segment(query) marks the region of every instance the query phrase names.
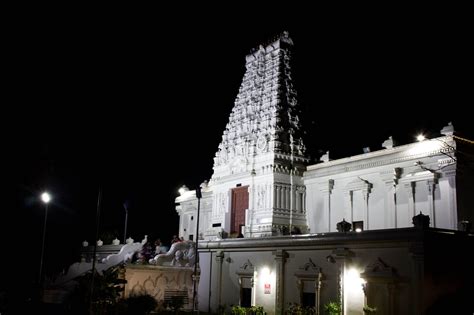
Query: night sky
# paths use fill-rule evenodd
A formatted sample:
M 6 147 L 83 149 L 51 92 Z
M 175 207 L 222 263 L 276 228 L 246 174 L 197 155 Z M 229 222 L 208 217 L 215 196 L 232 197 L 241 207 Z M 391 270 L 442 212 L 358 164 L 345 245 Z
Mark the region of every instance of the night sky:
M 309 134 L 305 145 L 316 154 L 328 150 L 332 159 L 359 154 L 365 146 L 377 151 L 390 134 L 398 144 L 413 142 L 416 132 L 423 131 L 430 137 L 439 136 L 439 130 L 451 120 L 459 136 L 474 139 L 472 117 L 466 112 L 472 105 L 473 52 L 466 26 L 461 20 L 433 24 L 410 19 L 383 21 L 332 19 L 328 21 L 307 22 L 303 25 L 281 22 L 268 22 L 279 18 L 270 16 L 257 23 L 242 21 L 176 20 L 178 27 L 162 25 L 156 21 L 92 24 L 87 20 L 42 21 L 33 25 L 17 23 L 6 40 L 8 76 L 2 114 L 3 156 L 7 158 L 4 183 L 8 187 L 3 212 L 3 226 L 4 238 L 12 247 L 12 255 L 32 278 L 38 271 L 44 210 L 38 199 L 41 191 L 47 188 L 54 198 L 49 210 L 45 259 L 47 272 L 52 273 L 77 260 L 82 240 L 94 240 L 96 208 L 99 186 L 104 190 L 99 235 L 108 234 L 123 238 L 125 200 L 129 205 L 129 235 L 139 241 L 146 233 L 151 238 L 160 237 L 166 244 L 178 231 L 178 217 L 173 206 L 178 189 L 183 183 L 192 189 L 211 176 L 213 160 L 245 70 L 245 56 L 253 48 L 284 30 L 288 30 L 294 42 L 293 78 L 300 104 L 305 112 L 305 124 Z M 3 263 L 11 263 L 2 257 Z

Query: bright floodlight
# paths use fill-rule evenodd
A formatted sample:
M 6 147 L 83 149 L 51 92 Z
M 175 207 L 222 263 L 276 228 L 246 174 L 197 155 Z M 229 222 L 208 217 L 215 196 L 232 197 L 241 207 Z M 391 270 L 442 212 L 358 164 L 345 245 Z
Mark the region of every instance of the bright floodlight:
M 361 228 L 357 228 L 354 230 L 358 233 L 362 232 L 362 229 Z
M 49 203 L 51 199 L 51 197 L 49 193 L 45 192 L 41 194 L 41 200 L 45 203 Z
M 425 136 L 423 134 L 419 134 L 417 137 L 417 140 L 421 142 L 421 141 L 425 140 Z

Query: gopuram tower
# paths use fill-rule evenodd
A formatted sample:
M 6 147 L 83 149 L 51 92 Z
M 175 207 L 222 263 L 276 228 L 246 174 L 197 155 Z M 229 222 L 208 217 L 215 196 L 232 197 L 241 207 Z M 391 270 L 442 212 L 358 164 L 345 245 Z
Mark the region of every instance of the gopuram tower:
M 214 159 L 213 174 L 211 180 L 202 186 L 202 197 L 200 201 L 200 213 L 199 236 L 204 239 L 214 239 L 220 237 L 258 237 L 306 232 L 305 188 L 302 181 L 302 175 L 309 160 L 305 155 L 298 104 L 291 76 L 291 51 L 293 44 L 286 31 L 268 44 L 252 51 L 246 58 L 246 70 L 233 108 Z M 196 238 L 197 199 L 194 191 L 185 191 L 176 199 L 178 212 L 180 216 L 180 234 L 187 238 Z

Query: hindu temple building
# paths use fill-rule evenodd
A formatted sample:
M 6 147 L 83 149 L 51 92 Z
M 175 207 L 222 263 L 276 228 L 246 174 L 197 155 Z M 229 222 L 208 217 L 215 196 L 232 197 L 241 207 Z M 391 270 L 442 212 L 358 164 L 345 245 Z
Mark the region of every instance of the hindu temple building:
M 282 314 L 294 304 L 314 308 L 316 314 L 323 314 L 331 301 L 337 304 L 344 314 L 363 314 L 376 307 L 378 314 L 420 314 L 431 311 L 448 293 L 463 292 L 472 282 L 472 270 L 458 253 L 472 247 L 473 235 L 469 233 L 469 224 L 474 218 L 472 170 L 462 168 L 457 149 L 465 140 L 456 136 L 451 122 L 441 129 L 441 137 L 396 147 L 391 137 L 383 141 L 381 150 L 331 161 L 328 151 L 317 164 L 311 164 L 304 142 L 304 127 L 291 72 L 293 42 L 287 33 L 255 49 L 245 58 L 246 70 L 233 108 L 215 155 L 212 178 L 201 185 L 200 191 L 184 189 L 176 201 L 176 209 L 180 217 L 179 232 L 185 239 L 198 240 L 199 270 L 198 308 L 202 311 L 215 312 L 237 305 L 243 307 L 262 306 L 268 314 Z
M 187 241 L 176 242 L 150 259 L 142 252 L 150 245 L 146 235 L 139 243 L 130 238 L 123 244 L 117 239 L 110 244 L 83 244 L 81 260 L 74 264 L 45 291 L 43 300 L 48 303 L 62 303 L 77 283 L 78 278 L 96 269 L 99 273 L 121 265 L 121 277 L 126 280 L 123 297 L 149 294 L 164 308 L 174 305 L 184 311 L 200 311 L 209 314 L 228 314 L 253 307 L 253 314 L 263 311 L 267 314 L 423 314 L 471 313 L 474 273 L 469 255 L 474 247 L 471 223 L 474 219 L 473 151 L 472 141 L 457 136 L 449 119 L 437 138 L 396 146 L 391 136 L 380 143 L 383 149 L 332 161 L 328 151 L 312 164 L 305 142 L 306 134 L 291 71 L 293 41 L 286 32 L 269 42 L 255 49 L 245 58 L 246 70 L 235 103 L 215 154 L 212 177 L 193 191 L 184 186 L 175 201 L 179 219 L 179 235 Z M 141 254 L 137 263 L 131 259 Z

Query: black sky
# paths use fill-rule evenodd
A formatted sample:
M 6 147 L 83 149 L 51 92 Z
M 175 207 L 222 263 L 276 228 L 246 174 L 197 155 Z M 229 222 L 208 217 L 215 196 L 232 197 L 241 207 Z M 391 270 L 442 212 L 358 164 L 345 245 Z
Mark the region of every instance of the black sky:
M 472 119 L 468 112 L 472 106 L 472 51 L 469 28 L 461 19 L 425 21 L 418 17 L 383 20 L 334 18 L 327 20 L 306 20 L 303 26 L 275 17 L 268 17 L 259 23 L 250 23 L 246 20 L 218 21 L 182 18 L 166 26 L 149 19 L 144 23 L 126 20 L 95 24 L 86 19 L 69 20 L 66 16 L 60 21 L 44 20 L 33 23 L 16 22 L 7 31 L 5 43 L 7 77 L 5 97 L 3 101 L 2 130 L 5 141 L 4 154 L 7 158 L 5 183 L 9 188 L 5 210 L 12 214 L 2 222 L 16 231 L 7 238 L 27 248 L 33 265 L 38 261 L 44 210 L 37 197 L 43 189 L 48 189 L 55 198 L 49 210 L 46 258 L 51 270 L 70 263 L 75 257 L 83 239 L 92 241 L 95 227 L 94 223 L 99 185 L 103 190 L 103 203 L 99 233 L 111 232 L 122 238 L 124 217 L 123 202 L 129 200 L 129 234 L 139 240 L 146 234 L 168 241 L 178 228 L 178 217 L 174 209 L 174 199 L 180 186 L 185 184 L 192 188 L 211 176 L 213 159 L 238 91 L 245 68 L 245 56 L 253 48 L 284 30 L 288 30 L 294 42 L 293 76 L 300 103 L 305 111 L 305 124 L 311 136 L 306 142 L 306 147 L 330 152 L 331 159 L 362 153 L 362 147 L 380 148 L 383 141 L 391 135 L 399 144 L 412 142 L 415 132 L 424 131 L 430 136 L 437 136 L 441 128 L 451 120 L 461 136 L 474 139 Z

